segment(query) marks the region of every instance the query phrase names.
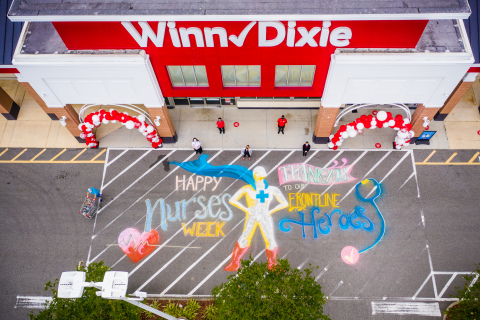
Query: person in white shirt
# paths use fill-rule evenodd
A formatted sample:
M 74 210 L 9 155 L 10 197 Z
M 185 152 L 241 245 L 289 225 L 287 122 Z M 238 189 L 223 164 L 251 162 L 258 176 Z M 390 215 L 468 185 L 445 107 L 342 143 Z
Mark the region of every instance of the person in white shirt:
M 253 151 L 252 150 L 249 146 L 248 144 L 246 147 L 242 149 L 243 160 L 245 160 L 245 157 L 248 157 L 249 160 L 251 160 L 251 156 Z
M 203 150 L 202 151 L 201 143 L 197 138 L 193 138 L 192 146 L 195 151 L 196 154 L 202 154 Z

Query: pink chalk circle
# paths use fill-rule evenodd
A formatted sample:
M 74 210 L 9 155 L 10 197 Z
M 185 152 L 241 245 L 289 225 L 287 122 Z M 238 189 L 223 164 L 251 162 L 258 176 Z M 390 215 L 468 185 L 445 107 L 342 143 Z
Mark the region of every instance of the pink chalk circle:
M 351 265 L 355 264 L 358 261 L 359 257 L 359 253 L 357 249 L 355 247 L 351 246 L 347 246 L 342 249 L 341 254 L 342 260 L 347 264 Z

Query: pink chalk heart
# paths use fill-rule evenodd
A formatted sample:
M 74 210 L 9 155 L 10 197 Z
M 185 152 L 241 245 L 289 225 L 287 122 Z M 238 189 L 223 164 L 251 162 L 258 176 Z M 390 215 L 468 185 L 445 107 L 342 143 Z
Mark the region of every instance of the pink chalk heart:
M 135 262 L 139 261 L 151 253 L 155 249 L 155 245 L 159 244 L 159 235 L 156 230 L 152 230 L 148 232 L 143 232 L 142 234 L 137 230 L 133 228 L 128 228 L 121 232 L 118 238 L 118 243 L 122 251 Z
M 357 249 L 355 247 L 351 246 L 347 246 L 342 249 L 341 254 L 342 260 L 346 263 L 350 265 L 354 264 L 358 261 L 359 257 L 359 253 Z

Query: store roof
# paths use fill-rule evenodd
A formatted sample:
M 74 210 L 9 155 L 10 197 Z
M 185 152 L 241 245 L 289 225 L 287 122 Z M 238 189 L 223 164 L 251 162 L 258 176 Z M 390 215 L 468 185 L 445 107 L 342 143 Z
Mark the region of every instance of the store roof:
M 18 22 L 12 23 L 7 17 L 8 8 L 11 4 L 12 0 L 6 1 L 0 1 L 0 66 L 11 66 L 13 54 L 20 35 L 23 23 Z
M 59 0 L 14 0 L 9 13 L 11 19 L 17 21 L 58 21 L 67 18 L 71 20 L 104 20 L 108 18 L 112 20 L 119 20 L 123 16 L 152 16 L 156 15 L 186 17 L 194 16 L 198 19 L 206 19 L 210 16 L 216 16 L 297 15 L 357 15 L 359 19 L 364 15 L 394 15 L 432 19 L 466 19 L 471 12 L 467 0 L 287 0 L 152 0 L 71 0 L 67 1 Z

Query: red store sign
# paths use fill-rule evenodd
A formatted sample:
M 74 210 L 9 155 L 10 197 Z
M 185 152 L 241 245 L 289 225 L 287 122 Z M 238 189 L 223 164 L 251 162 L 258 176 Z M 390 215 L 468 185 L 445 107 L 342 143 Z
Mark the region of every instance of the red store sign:
M 424 20 L 408 21 L 303 21 L 264 22 L 260 21 L 244 22 L 237 21 L 229 22 L 199 22 L 187 21 L 173 22 L 52 22 L 69 50 L 79 50 L 144 49 L 149 56 L 164 96 L 183 97 L 220 97 L 243 96 L 253 97 L 294 96 L 322 96 L 331 57 L 336 48 L 415 48 L 428 22 Z M 210 87 L 204 88 L 172 88 L 166 66 L 170 65 L 205 65 Z M 223 88 L 221 69 L 221 65 L 261 65 L 261 87 Z M 316 65 L 313 87 L 299 87 L 275 88 L 275 65 Z

